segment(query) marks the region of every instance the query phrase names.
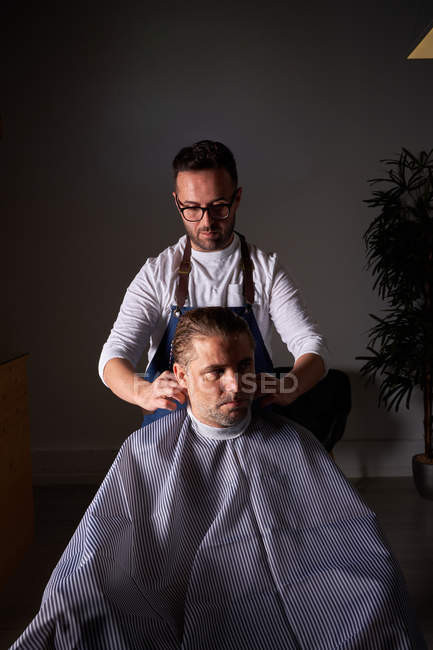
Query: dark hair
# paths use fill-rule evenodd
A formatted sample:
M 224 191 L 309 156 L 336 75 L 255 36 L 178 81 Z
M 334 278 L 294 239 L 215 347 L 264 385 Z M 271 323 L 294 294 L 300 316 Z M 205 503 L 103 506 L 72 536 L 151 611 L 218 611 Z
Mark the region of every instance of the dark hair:
M 209 140 L 202 140 L 190 146 L 182 148 L 173 160 L 173 164 L 174 180 L 176 181 L 177 176 L 180 171 L 191 171 L 207 169 L 225 169 L 231 177 L 236 188 L 238 183 L 238 178 L 236 164 L 234 157 L 231 151 L 222 143 Z
M 245 333 L 249 339 L 253 349 L 255 348 L 255 341 L 247 323 L 242 317 L 238 316 L 228 307 L 206 307 L 204 308 L 198 308 L 188 311 L 180 317 L 172 344 L 172 352 L 173 360 L 181 365 L 186 366 L 192 359 L 191 354 L 193 350 L 192 345 L 192 341 L 194 337 L 204 337 L 217 336 L 225 338 L 237 337 Z

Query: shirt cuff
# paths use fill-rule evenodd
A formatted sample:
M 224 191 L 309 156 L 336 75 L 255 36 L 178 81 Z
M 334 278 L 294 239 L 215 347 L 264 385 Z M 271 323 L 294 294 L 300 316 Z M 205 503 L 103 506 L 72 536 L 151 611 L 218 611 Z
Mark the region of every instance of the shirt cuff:
M 323 377 L 320 379 L 324 379 L 327 376 L 329 368 L 329 352 L 326 350 L 321 349 L 320 351 L 307 349 L 305 350 L 304 350 L 296 357 L 295 362 L 300 357 L 305 354 L 314 354 L 318 356 L 322 359 L 323 362 L 325 367 L 325 371 Z
M 127 356 L 124 351 L 111 349 L 103 349 L 99 360 L 98 367 L 98 372 L 102 382 L 108 387 L 103 377 L 104 368 L 109 361 L 114 358 L 119 358 L 124 359 L 130 362 L 133 366 L 135 365 L 132 359 Z

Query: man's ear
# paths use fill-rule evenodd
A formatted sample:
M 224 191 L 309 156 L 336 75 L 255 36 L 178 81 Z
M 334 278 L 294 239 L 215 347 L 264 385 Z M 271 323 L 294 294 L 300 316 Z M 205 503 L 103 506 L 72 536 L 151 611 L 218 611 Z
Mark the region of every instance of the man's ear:
M 179 213 L 182 218 L 183 218 L 182 212 L 179 209 L 179 207 L 176 200 L 176 192 L 172 192 L 173 199 L 174 201 L 174 205 L 176 209 Z
M 234 202 L 235 211 L 236 211 L 240 203 L 242 194 L 242 187 L 239 187 L 238 189 L 236 198 Z
M 173 372 L 179 384 L 182 388 L 187 388 L 187 381 L 186 377 L 187 373 L 185 367 L 176 362 L 173 365 Z

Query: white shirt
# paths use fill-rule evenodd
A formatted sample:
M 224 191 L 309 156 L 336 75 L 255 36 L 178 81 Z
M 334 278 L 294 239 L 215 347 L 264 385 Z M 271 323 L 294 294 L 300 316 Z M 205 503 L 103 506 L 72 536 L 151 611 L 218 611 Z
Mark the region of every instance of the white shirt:
M 175 303 L 175 295 L 178 279 L 177 271 L 182 260 L 186 239 L 185 234 L 173 245 L 164 250 L 155 258 L 149 258 L 128 287 L 117 318 L 102 350 L 99 362 L 99 373 L 102 380 L 104 367 L 110 359 L 118 357 L 127 359 L 135 368 L 145 348 L 149 343 L 148 362 L 152 359 L 168 323 L 172 307 Z M 304 305 L 298 288 L 279 262 L 276 253 L 266 254 L 254 245 L 249 244 L 251 258 L 254 266 L 253 275 L 255 292 L 253 311 L 267 349 L 272 358 L 271 343 L 272 323 L 295 359 L 306 353 L 314 353 L 321 356 L 327 366 L 327 344 L 308 314 Z M 239 236 L 235 234 L 232 243 L 223 250 L 207 252 L 191 250 L 191 268 L 186 306 L 202 307 L 207 306 L 240 306 L 244 304 L 242 285 L 243 279 Z

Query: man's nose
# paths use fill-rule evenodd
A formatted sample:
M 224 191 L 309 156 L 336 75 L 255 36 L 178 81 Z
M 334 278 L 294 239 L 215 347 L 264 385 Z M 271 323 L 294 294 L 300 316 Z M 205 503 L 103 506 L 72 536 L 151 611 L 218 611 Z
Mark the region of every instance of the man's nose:
M 231 370 L 227 370 L 224 377 L 224 388 L 226 392 L 230 392 L 237 393 L 239 392 L 239 385 L 240 387 L 239 377 L 238 373 Z
M 206 209 L 201 220 L 201 227 L 209 228 L 213 225 L 214 221 L 212 217 L 210 216 L 209 211 L 210 210 Z

